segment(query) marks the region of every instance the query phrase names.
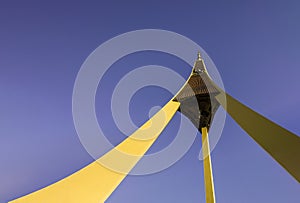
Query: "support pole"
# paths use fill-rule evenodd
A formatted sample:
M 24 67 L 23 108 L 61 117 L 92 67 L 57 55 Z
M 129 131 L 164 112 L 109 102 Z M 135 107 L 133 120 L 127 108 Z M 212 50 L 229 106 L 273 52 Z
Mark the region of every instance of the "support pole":
M 202 149 L 203 161 L 204 173 L 205 191 L 206 199 L 206 203 L 215 203 L 215 197 L 214 186 L 212 168 L 210 154 L 209 139 L 207 129 L 208 128 L 204 127 L 201 129 L 202 133 Z

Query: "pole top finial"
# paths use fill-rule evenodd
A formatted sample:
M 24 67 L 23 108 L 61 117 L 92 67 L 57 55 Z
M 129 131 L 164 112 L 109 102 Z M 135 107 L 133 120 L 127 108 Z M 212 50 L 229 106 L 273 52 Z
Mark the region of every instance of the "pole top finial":
M 197 58 L 197 60 L 201 60 L 201 55 L 200 51 L 198 51 Z

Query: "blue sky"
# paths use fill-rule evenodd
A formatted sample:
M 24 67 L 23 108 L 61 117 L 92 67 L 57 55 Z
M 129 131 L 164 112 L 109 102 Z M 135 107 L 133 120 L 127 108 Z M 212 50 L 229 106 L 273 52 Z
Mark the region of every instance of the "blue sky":
M 252 1 L 109 1 L 89 2 L 53 1 L 43 2 L 37 1 L 1 2 L 0 11 L 0 175 L 0 203 L 5 202 L 36 190 L 67 176 L 93 161 L 80 143 L 73 124 L 72 113 L 72 90 L 77 73 L 86 57 L 103 42 L 119 34 L 138 29 L 152 28 L 170 30 L 186 36 L 199 44 L 208 53 L 215 63 L 221 75 L 227 92 L 252 108 L 296 134 L 300 134 L 299 118 L 300 56 L 300 3 L 296 1 Z M 273 202 L 299 202 L 300 198 L 299 184 L 267 154 L 228 116 L 222 136 L 212 155 L 217 202 Z M 159 173 L 145 176 L 128 176 L 108 200 L 110 202 L 204 202 L 204 192 L 202 163 L 198 159 L 200 141 L 199 136 L 189 151 L 181 160 L 171 167 Z M 188 66 L 176 58 L 157 53 L 139 53 L 124 58 L 112 66 L 110 73 L 100 86 L 97 95 L 97 111 L 100 122 L 102 114 L 109 117 L 104 122 L 106 133 L 117 143 L 122 137 L 111 120 L 105 108 L 109 101 L 110 85 L 117 82 L 119 75 L 142 65 L 156 64 L 168 66 L 186 78 L 190 72 Z M 151 106 L 164 103 L 171 97 L 170 93 L 158 88 L 141 89 L 132 100 L 131 115 L 136 124 L 141 124 L 145 119 Z M 179 118 L 178 113 L 151 151 L 163 148 L 171 139 Z M 161 95 L 156 98 L 150 95 Z

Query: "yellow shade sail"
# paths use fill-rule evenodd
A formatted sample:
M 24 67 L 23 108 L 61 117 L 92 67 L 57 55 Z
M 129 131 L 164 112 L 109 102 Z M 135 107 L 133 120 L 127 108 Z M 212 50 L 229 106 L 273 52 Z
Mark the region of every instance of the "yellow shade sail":
M 152 145 L 172 118 L 179 107 L 180 103 L 178 102 L 170 101 L 158 112 L 141 127 L 130 136 L 117 146 L 94 162 L 84 168 L 65 178 L 55 183 L 35 192 L 12 201 L 10 203 L 95 203 L 104 202 L 112 193 L 126 176 L 142 157 Z
M 222 91 L 220 95 L 216 97 L 218 101 L 225 109 L 228 113 L 237 123 L 241 128 L 245 130 L 250 137 L 251 137 L 265 150 L 282 166 L 300 183 L 300 137 L 285 129 L 261 115 L 249 108 L 232 97 L 228 94 Z M 222 94 L 226 94 L 226 104 L 221 96 Z

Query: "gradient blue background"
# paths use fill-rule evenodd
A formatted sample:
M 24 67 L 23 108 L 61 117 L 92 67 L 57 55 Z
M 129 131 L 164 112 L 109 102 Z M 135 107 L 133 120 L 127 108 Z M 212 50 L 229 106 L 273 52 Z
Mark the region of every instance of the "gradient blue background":
M 188 37 L 204 48 L 214 61 L 222 77 L 226 90 L 241 101 L 296 134 L 300 134 L 299 81 L 300 69 L 300 1 L 263 1 L 259 0 L 243 1 L 220 1 L 100 1 L 96 2 L 50 1 L 0 1 L 0 8 L 0 203 L 5 202 L 29 193 L 65 177 L 93 161 L 80 143 L 73 124 L 71 107 L 72 91 L 77 72 L 87 56 L 103 42 L 119 34 L 137 29 L 151 28 L 171 30 Z M 222 137 L 212 155 L 217 202 L 233 203 L 250 202 L 295 203 L 300 201 L 300 185 L 234 123 L 232 119 L 228 116 Z M 127 177 L 109 199 L 108 202 L 204 202 L 204 193 L 202 163 L 198 159 L 200 141 L 199 136 L 191 149 L 183 158 L 173 166 L 159 173 L 145 176 L 133 176 Z M 98 117 L 110 139 L 116 143 L 124 138 L 114 125 L 105 106 L 109 104 L 109 96 L 112 90 L 111 84 L 115 84 L 122 75 L 140 65 L 158 64 L 170 67 L 185 77 L 189 74 L 189 67 L 180 60 L 165 54 L 147 52 L 129 56 L 117 62 L 99 87 L 97 98 Z M 139 125 L 146 120 L 151 106 L 165 103 L 171 96 L 169 92 L 158 88 L 148 87 L 138 92 L 133 99 L 130 109 L 133 120 Z M 179 119 L 179 113 L 175 118 L 151 151 L 159 150 L 172 140 Z M 101 120 L 102 115 L 108 118 Z

